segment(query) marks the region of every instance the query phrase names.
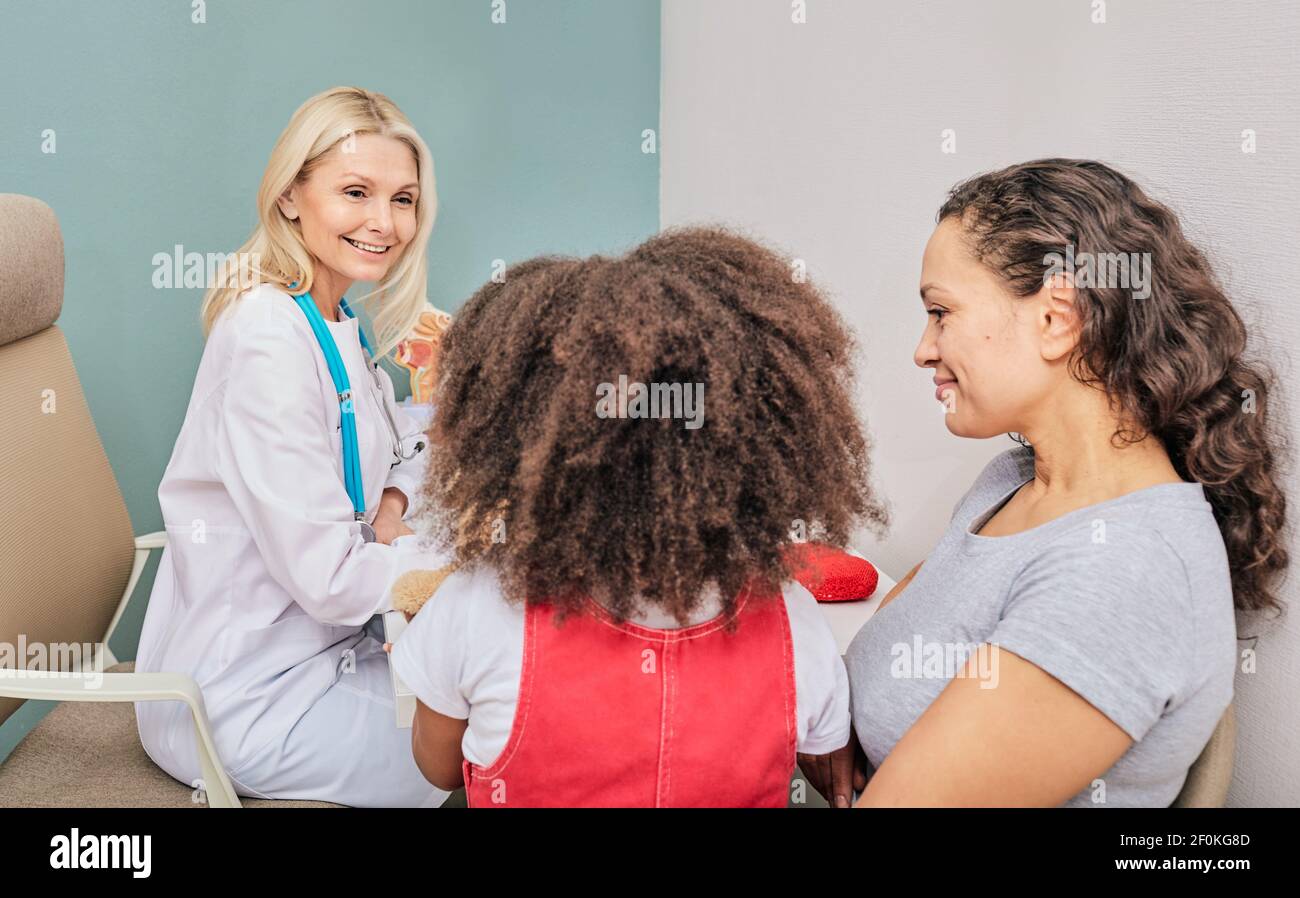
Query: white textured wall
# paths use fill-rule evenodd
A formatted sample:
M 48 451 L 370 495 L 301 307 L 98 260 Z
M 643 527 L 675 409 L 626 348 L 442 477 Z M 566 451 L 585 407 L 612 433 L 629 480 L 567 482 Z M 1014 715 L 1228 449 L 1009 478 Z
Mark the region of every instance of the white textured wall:
M 895 578 L 922 559 L 943 530 L 953 505 L 990 456 L 1013 444 L 1006 438 L 972 442 L 948 434 L 928 374 L 910 361 L 924 321 L 916 291 L 922 250 L 947 187 L 964 176 L 1025 159 L 1051 155 L 1098 158 L 1120 167 L 1181 212 L 1190 231 L 1210 252 L 1244 316 L 1289 383 L 1288 349 L 1300 342 L 1300 259 L 1296 254 L 1300 225 L 1300 5 L 1290 0 L 1238 3 L 1203 0 L 1111 0 L 1104 24 L 1091 24 L 1092 0 L 1008 0 L 999 3 L 807 0 L 807 24 L 791 23 L 791 0 L 662 0 L 662 224 L 725 220 L 808 260 L 810 274 L 829 290 L 864 342 L 860 407 L 873 434 L 878 486 L 892 503 L 895 524 L 887 541 L 862 543 Z M 1230 804 L 1300 806 L 1300 607 L 1289 620 L 1267 630 L 1257 646 L 1258 671 L 1238 676 L 1239 752 Z M 1259 135 L 1256 155 L 1241 152 L 1241 132 L 1250 127 Z M 956 130 L 957 153 L 942 154 L 940 133 Z M 1294 576 L 1286 598 L 1300 605 Z M 1300 494 L 1291 482 L 1294 507 L 1300 516 Z

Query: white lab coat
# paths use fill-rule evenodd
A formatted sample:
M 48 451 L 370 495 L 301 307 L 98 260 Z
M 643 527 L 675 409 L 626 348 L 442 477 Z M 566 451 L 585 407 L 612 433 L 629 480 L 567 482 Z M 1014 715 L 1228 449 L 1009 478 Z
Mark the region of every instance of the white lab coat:
M 405 569 L 432 565 L 413 537 L 391 545 L 363 542 L 343 481 L 339 405 L 324 355 L 303 313 L 287 293 L 265 284 L 244 293 L 215 325 L 205 346 L 184 422 L 158 491 L 167 537 L 142 630 L 136 670 L 185 672 L 198 681 L 222 761 L 241 795 L 312 798 L 362 806 L 437 805 L 446 796 L 421 777 L 411 753 L 410 731 L 396 727 L 386 653 L 363 628 L 372 615 L 390 608 L 389 587 Z M 366 367 L 355 318 L 327 323 L 347 370 L 353 393 L 367 520 L 372 520 L 385 487 L 397 487 L 414 503 L 427 453 L 392 466 L 391 436 L 380 402 L 389 403 L 407 453 L 421 436 L 420 425 L 393 402 L 392 382 L 381 367 L 382 394 Z M 150 757 L 171 775 L 190 785 L 199 777 L 193 725 L 183 703 L 143 702 L 136 704 L 140 737 Z

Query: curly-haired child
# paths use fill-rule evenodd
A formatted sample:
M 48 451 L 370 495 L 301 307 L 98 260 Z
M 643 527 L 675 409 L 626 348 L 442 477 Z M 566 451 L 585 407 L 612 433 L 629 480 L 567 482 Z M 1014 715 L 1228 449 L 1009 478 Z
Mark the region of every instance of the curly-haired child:
M 393 667 L 419 698 L 413 733 L 415 759 L 428 780 L 443 789 L 465 786 L 469 806 L 785 806 L 797 752 L 822 755 L 847 744 L 850 720 L 847 676 L 829 627 L 809 592 L 792 579 L 792 545 L 802 528 L 820 525 L 828 541 L 842 545 L 856 524 L 884 525 L 886 514 L 869 489 L 869 447 L 851 405 L 851 336 L 826 299 L 779 255 L 726 229 L 696 228 L 661 233 L 622 257 L 538 258 L 514 266 L 467 301 L 444 339 L 421 524 L 454 552 L 457 564 L 392 649 Z

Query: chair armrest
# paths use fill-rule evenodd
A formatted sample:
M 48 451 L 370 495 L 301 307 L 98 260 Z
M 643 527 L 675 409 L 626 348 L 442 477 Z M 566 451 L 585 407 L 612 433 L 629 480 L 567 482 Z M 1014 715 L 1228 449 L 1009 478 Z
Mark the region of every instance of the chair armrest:
M 128 582 L 102 640 L 105 659 L 104 666 L 113 666 L 118 660 L 109 648 L 109 642 L 130 600 L 148 559 L 150 551 L 164 548 L 167 542 L 167 535 L 165 531 L 158 531 L 135 536 L 135 554 Z
M 201 694 L 192 679 L 184 674 L 152 672 L 99 672 L 88 670 L 71 672 L 57 671 L 0 669 L 0 695 L 27 700 L 130 702 L 160 700 L 183 701 L 205 714 Z
M 167 536 L 166 531 L 156 531 L 148 534 L 139 535 L 135 537 L 135 546 L 137 550 L 142 549 L 159 549 L 164 547 L 167 542 Z
M 190 709 L 197 736 L 196 741 L 203 785 L 207 794 L 209 807 L 241 807 L 240 802 L 221 763 L 215 746 L 200 690 L 192 678 L 183 674 L 160 672 L 58 672 L 0 669 L 0 696 L 29 700 L 114 702 L 159 701 L 183 701 Z

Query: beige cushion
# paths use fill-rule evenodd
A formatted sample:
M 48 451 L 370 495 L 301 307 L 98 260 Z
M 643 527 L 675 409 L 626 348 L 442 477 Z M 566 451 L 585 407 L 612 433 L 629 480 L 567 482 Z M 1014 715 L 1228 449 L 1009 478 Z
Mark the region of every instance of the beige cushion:
M 63 333 L 58 326 L 47 326 L 43 330 L 0 348 L 0 474 L 5 506 L 0 517 L 0 540 L 7 561 L 0 565 L 0 641 L 16 645 L 23 634 L 27 645 L 84 644 L 102 640 L 128 580 L 134 555 L 132 524 L 90 414 Z M 21 703 L 0 698 L 0 723 Z
M 64 249 L 57 218 L 49 206 L 36 198 L 15 194 L 0 194 L 0 312 L 0 347 L 38 332 L 52 325 L 60 314 L 64 287 Z
M 1182 790 L 1170 807 L 1223 807 L 1232 779 L 1236 732 L 1234 708 L 1230 703 L 1201 754 L 1190 769 Z

